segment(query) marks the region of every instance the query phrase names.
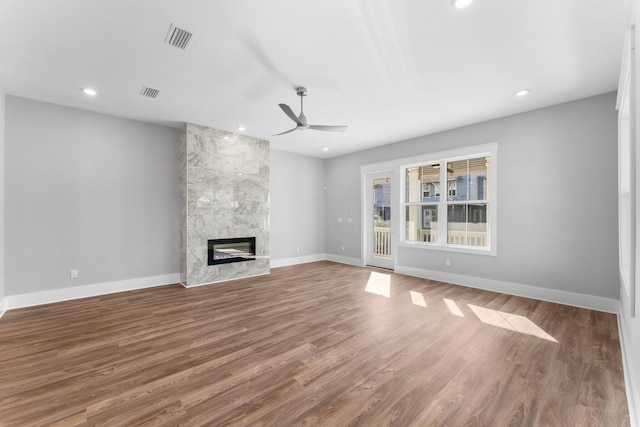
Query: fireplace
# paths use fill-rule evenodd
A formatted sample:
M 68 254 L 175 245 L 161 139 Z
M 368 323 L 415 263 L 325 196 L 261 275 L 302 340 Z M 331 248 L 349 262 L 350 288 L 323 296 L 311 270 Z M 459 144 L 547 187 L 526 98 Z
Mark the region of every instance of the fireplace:
M 233 238 L 208 240 L 208 265 L 212 265 L 255 260 L 255 237 L 248 237 L 246 238 Z

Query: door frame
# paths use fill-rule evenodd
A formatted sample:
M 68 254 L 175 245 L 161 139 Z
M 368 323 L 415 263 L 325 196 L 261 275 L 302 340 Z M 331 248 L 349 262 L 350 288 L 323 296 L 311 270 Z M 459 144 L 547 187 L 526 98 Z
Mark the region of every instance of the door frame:
M 361 250 L 364 265 L 371 265 L 395 270 L 397 263 L 398 237 L 397 231 L 399 225 L 398 196 L 398 168 L 393 166 L 388 162 L 371 165 L 366 165 L 361 167 L 361 194 L 362 206 L 361 211 L 362 215 Z M 373 180 L 378 178 L 389 177 L 391 186 L 390 188 L 391 226 L 391 257 L 388 263 L 378 264 L 373 260 L 380 260 L 373 256 L 373 244 L 372 240 L 373 232 L 373 217 L 372 213 L 373 199 Z

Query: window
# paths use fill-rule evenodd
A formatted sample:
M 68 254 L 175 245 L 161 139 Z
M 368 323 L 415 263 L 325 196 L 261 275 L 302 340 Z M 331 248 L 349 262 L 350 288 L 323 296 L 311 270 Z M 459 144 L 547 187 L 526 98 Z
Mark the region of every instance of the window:
M 427 198 L 431 197 L 431 184 L 427 183 L 424 183 L 423 186 L 423 198 Z
M 406 194 L 405 199 L 407 201 L 406 212 L 406 224 L 410 225 L 410 230 L 407 228 L 407 240 L 415 241 L 430 242 L 437 241 L 438 225 L 438 203 L 440 196 L 438 188 L 439 188 L 440 174 L 438 165 L 422 165 L 418 166 L 406 168 L 405 181 Z M 433 187 L 434 191 L 424 191 L 426 187 L 430 188 Z M 424 189 L 420 194 L 420 189 Z
M 445 153 L 441 153 L 442 157 L 402 167 L 405 191 L 403 203 L 404 217 L 404 237 L 401 243 L 428 248 L 495 255 L 495 185 L 491 178 L 495 176 L 496 143 L 481 148 L 491 148 L 486 152 L 473 153 L 473 148 Z M 443 156 L 447 154 L 460 154 L 464 151 L 469 151 L 468 155 Z M 441 198 L 439 188 L 447 188 L 446 192 Z
M 486 212 L 488 200 L 484 199 L 485 193 L 477 186 L 478 181 L 486 181 L 487 173 L 487 166 L 490 161 L 489 157 L 484 156 L 469 159 L 459 160 L 447 163 L 448 186 L 447 213 L 447 243 L 456 245 L 488 247 Z M 460 185 L 460 191 L 456 192 L 458 181 Z
M 455 197 L 456 195 L 457 181 L 449 181 L 448 184 L 448 194 L 449 198 Z
M 631 101 L 634 94 L 633 87 L 635 83 L 635 64 L 632 60 L 634 49 L 633 45 L 635 31 L 633 27 L 628 29 L 625 35 L 625 46 L 623 52 L 623 60 L 618 92 L 617 108 L 618 112 L 618 200 L 619 252 L 619 268 L 622 285 L 621 294 L 621 301 L 623 306 L 627 306 L 630 316 L 636 317 L 636 262 L 636 229 L 637 203 L 636 196 L 637 192 L 636 183 L 637 170 L 636 157 L 637 148 L 636 133 L 636 105 Z

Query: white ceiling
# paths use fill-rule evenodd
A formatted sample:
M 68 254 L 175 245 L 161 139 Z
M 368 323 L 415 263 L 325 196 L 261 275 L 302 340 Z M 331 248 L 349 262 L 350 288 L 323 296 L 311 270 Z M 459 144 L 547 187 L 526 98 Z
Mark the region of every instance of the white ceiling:
M 617 86 L 624 32 L 629 8 L 629 0 L 476 0 L 468 9 L 456 10 L 445 0 L 0 0 L 0 85 L 7 94 L 176 127 L 188 122 L 236 132 L 241 124 L 249 135 L 269 140 L 274 148 L 325 158 L 615 90 Z M 295 126 L 277 105 L 284 102 L 299 114 L 299 102 L 294 87 L 306 86 L 305 113 L 311 124 L 349 124 L 345 134 L 308 130 L 276 137 L 270 136 Z M 195 34 L 186 51 L 163 42 L 172 23 Z M 144 85 L 161 90 L 156 100 L 139 94 Z M 89 86 L 98 91 L 98 96 L 89 99 L 81 90 Z M 524 87 L 532 92 L 521 99 L 513 94 Z

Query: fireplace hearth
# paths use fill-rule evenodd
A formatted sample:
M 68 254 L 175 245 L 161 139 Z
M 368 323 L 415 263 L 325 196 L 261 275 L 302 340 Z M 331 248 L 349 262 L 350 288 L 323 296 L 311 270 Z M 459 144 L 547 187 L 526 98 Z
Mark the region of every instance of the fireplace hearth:
M 249 261 L 255 260 L 255 237 L 247 237 L 245 238 L 236 238 L 216 239 L 208 240 L 208 265 L 213 265 Z

